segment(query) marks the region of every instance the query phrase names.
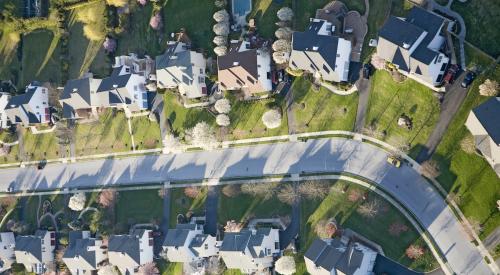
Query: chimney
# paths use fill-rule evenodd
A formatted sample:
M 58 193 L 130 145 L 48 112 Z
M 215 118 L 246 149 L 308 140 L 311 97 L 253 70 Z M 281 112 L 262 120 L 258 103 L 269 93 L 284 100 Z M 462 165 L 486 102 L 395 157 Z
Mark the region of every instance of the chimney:
M 405 42 L 403 44 L 403 48 L 408 49 L 410 48 L 410 44 Z

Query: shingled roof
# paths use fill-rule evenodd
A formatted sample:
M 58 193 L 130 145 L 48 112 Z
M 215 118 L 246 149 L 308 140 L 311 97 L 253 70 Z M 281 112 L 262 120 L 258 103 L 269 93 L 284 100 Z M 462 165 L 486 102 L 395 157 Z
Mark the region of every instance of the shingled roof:
M 500 97 L 493 97 L 488 100 L 482 104 L 473 109 L 473 112 L 479 121 L 485 129 L 491 138 L 496 144 L 500 146 Z

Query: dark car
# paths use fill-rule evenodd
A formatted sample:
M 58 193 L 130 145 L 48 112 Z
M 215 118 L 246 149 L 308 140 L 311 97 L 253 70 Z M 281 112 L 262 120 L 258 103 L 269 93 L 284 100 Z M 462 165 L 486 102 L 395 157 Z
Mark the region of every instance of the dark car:
M 45 160 L 42 160 L 38 163 L 37 168 L 39 170 L 40 170 L 44 169 L 47 163 L 47 160 L 43 159 Z
M 456 75 L 459 70 L 459 69 L 458 65 L 454 64 L 448 68 L 448 69 L 446 74 L 443 79 L 443 80 L 446 84 L 450 84 L 453 83 L 454 79 Z
M 475 79 L 476 75 L 474 72 L 468 72 L 464 78 L 461 84 L 461 85 L 463 88 L 467 88 L 472 82 Z
M 363 66 L 363 71 L 362 69 L 363 76 L 365 79 L 369 79 L 371 72 L 371 65 L 367 63 L 366 62 Z

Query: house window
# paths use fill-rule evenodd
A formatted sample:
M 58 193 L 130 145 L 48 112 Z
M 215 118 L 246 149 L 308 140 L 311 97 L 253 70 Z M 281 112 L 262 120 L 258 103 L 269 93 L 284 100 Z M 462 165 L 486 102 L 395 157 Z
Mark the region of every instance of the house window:
M 200 76 L 198 79 L 199 83 L 204 83 L 205 79 L 204 77 Z
M 440 69 L 441 72 L 445 70 L 447 64 L 445 63 L 443 63 Z
M 330 71 L 328 67 L 327 68 L 326 64 L 323 64 L 323 70 L 327 72 L 328 73 L 330 73 Z
M 247 80 L 253 84 L 255 83 L 254 79 L 250 76 L 247 76 Z
M 41 104 L 45 105 L 48 103 L 44 102 Z
M 39 107 L 40 106 L 36 106 L 37 110 Z
M 208 250 L 208 244 L 203 245 L 205 246 L 205 250 Z
M 341 54 L 337 53 L 336 57 L 340 57 L 340 55 Z
M 267 79 L 271 79 L 271 73 L 269 72 L 267 72 Z
M 204 70 L 200 68 L 200 74 L 203 74 L 204 72 Z
M 267 255 L 270 255 L 271 253 L 271 249 L 267 249 Z

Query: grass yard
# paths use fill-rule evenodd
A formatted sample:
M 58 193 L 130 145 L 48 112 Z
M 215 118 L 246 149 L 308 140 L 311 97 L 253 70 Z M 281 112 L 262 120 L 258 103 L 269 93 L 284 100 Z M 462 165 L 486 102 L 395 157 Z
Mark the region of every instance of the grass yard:
M 331 0 L 309 0 L 305 1 L 297 1 L 297 5 L 295 11 L 295 20 L 296 30 L 301 31 L 305 30 L 309 24 L 309 19 L 315 17 L 317 9 L 321 9 L 327 4 L 331 2 Z M 364 0 L 351 0 L 349 1 L 343 1 L 346 5 L 349 10 L 354 10 L 358 11 L 362 16 L 365 11 Z
M 372 84 L 366 120 L 366 126 L 375 126 L 377 130 L 384 135 L 383 139 L 396 145 L 400 144 L 403 142 L 411 145 L 410 155 L 415 157 L 427 140 L 439 118 L 440 107 L 437 98 L 433 95 L 433 91 L 426 87 L 409 78 L 399 84 L 393 80 L 389 72 L 382 70 L 377 70 L 373 76 Z M 413 126 L 412 131 L 397 125 L 398 119 L 403 113 L 411 119 Z
M 492 59 L 488 56 L 469 45 L 469 44 L 465 43 L 464 46 L 465 51 L 466 63 L 467 68 L 476 67 L 481 71 L 487 68 L 494 60 Z
M 59 146 L 55 133 L 33 134 L 29 130 L 25 130 L 23 134 L 23 138 L 25 158 L 26 161 L 32 160 L 33 161 L 45 159 L 52 159 L 59 157 L 60 144 Z
M 239 222 L 243 222 L 253 218 L 267 218 L 279 216 L 289 216 L 291 213 L 291 206 L 281 202 L 275 197 L 265 201 L 264 198 L 257 196 L 253 196 L 242 193 L 234 197 L 228 197 L 221 193 L 219 198 L 218 217 L 218 222 L 223 225 L 225 225 L 227 221 L 232 220 Z
M 286 111 L 284 108 L 284 101 L 282 97 L 272 97 L 272 98 L 255 101 L 243 101 L 237 100 L 233 94 L 227 92 L 226 96 L 231 102 L 231 110 L 229 114 L 231 123 L 229 127 L 231 133 L 232 139 L 242 139 L 260 137 L 282 135 L 288 134 L 288 129 Z M 282 120 L 280 127 L 273 129 L 267 129 L 262 121 L 262 117 L 265 112 L 273 108 L 281 108 Z
M 37 229 L 37 219 L 39 214 L 38 212 L 39 200 L 42 204 L 46 200 L 50 201 L 52 206 L 52 212 L 55 213 L 66 208 L 65 202 L 64 195 L 48 195 L 46 196 L 31 196 L 26 198 L 26 203 L 25 203 L 23 211 L 19 211 L 20 208 L 16 209 L 17 213 L 17 220 L 23 221 L 29 226 L 29 230 L 33 232 Z M 45 218 L 43 224 L 52 225 L 52 222 L 48 223 L 49 219 Z M 42 213 L 42 209 L 40 209 L 40 213 Z M 10 216 L 13 218 L 15 216 Z
M 22 87 L 34 80 L 44 82 L 48 81 L 57 85 L 62 85 L 61 75 L 60 46 L 60 35 L 54 35 L 50 30 L 38 30 L 23 36 L 22 59 L 22 67 L 20 73 L 20 78 L 17 86 Z
M 404 265 L 416 270 L 422 270 L 427 271 L 437 267 L 437 263 L 428 248 L 424 257 L 416 261 L 412 261 L 405 256 L 405 251 L 408 246 L 415 243 L 426 246 L 421 241 L 418 233 L 400 212 L 393 206 L 374 193 L 369 193 L 368 197 L 371 199 L 377 198 L 380 202 L 379 212 L 374 218 L 366 218 L 358 213 L 356 210 L 361 201 L 356 202 L 352 202 L 348 199 L 348 195 L 351 190 L 357 190 L 364 192 L 368 190 L 354 185 L 349 185 L 349 189 L 344 195 L 341 191 L 347 183 L 341 182 L 336 182 L 329 194 L 323 201 L 302 201 L 301 226 L 301 234 L 302 232 L 301 247 L 305 251 L 317 236 L 313 229 L 319 220 L 326 219 L 335 218 L 336 222 L 343 228 L 351 229 L 372 241 L 381 245 L 386 255 Z M 408 227 L 408 231 L 402 233 L 398 236 L 393 236 L 388 232 L 390 225 L 395 223 L 403 224 Z M 393 240 L 397 237 L 397 241 Z
M 2 60 L 0 67 L 0 79 L 12 79 L 13 83 L 17 83 L 20 76 L 20 61 L 17 54 L 18 48 L 18 43 L 17 34 L 11 33 L 4 29 L 0 25 L 0 60 Z
M 153 189 L 151 190 L 140 190 L 119 192 L 115 211 L 117 224 L 133 225 L 143 223 L 151 223 L 160 224 L 163 212 L 163 199 L 160 197 L 157 189 Z
M 212 28 L 215 22 L 212 18 L 213 14 L 217 9 L 214 4 L 214 1 L 200 0 L 192 0 L 188 1 L 184 0 L 168 0 L 162 10 L 164 22 L 164 35 L 170 37 L 170 33 L 179 32 L 181 28 L 185 29 L 193 44 L 193 49 L 201 49 L 211 55 L 213 55 L 214 44 L 212 42 L 214 35 Z M 143 44 L 143 41 L 138 42 Z
M 198 122 L 203 121 L 207 122 L 208 124 L 215 125 L 215 117 L 206 110 L 202 108 L 186 108 L 179 102 L 177 98 L 177 94 L 171 91 L 166 91 L 164 95 L 164 111 L 172 126 L 174 132 L 178 135 L 182 133 L 187 129 L 194 127 Z
M 136 117 L 131 118 L 132 131 L 134 138 L 135 144 L 138 150 L 156 148 L 161 147 L 161 140 L 160 127 L 158 122 L 149 120 L 148 116 L 142 116 Z
M 356 117 L 358 101 L 358 92 L 348 96 L 343 96 L 337 95 L 325 88 L 321 87 L 319 91 L 314 90 L 310 81 L 303 77 L 296 78 L 291 88 L 293 92 L 294 99 L 293 110 L 295 117 L 297 132 L 309 132 L 329 130 L 342 130 L 351 131 L 354 127 Z
M 157 265 L 161 275 L 183 275 L 183 264 L 181 263 L 175 263 L 167 262 L 166 260 L 160 259 L 161 260 L 157 260 Z
M 128 129 L 128 125 L 124 112 L 119 112 L 113 109 L 108 109 L 99 116 L 99 121 L 82 124 L 77 124 L 75 128 L 75 133 L 76 155 L 78 156 L 96 154 L 114 152 L 127 151 L 131 150 L 131 138 Z
M 498 1 L 484 0 L 475 0 L 463 3 L 459 1 L 454 1 L 451 7 L 451 9 L 461 14 L 465 22 L 467 30 L 466 35 L 466 40 L 473 44 L 494 57 L 500 56 L 500 44 L 497 42 L 500 41 L 500 33 L 497 28 L 500 24 L 500 5 Z
M 10 147 L 10 152 L 4 156 L 0 156 L 0 163 L 4 163 L 15 162 L 19 161 L 19 155 L 18 157 L 19 149 L 18 145 L 13 145 L 15 146 Z M 6 130 L 0 130 L 0 140 L 4 142 L 13 142 L 17 140 L 17 139 L 16 135 Z
M 283 7 L 291 7 L 292 3 L 292 0 L 287 0 L 280 4 L 276 3 L 276 1 L 270 0 L 254 0 L 252 10 L 248 17 L 248 19 L 254 18 L 256 22 L 258 33 L 262 36 L 266 38 L 275 38 L 274 33 L 278 27 L 275 23 L 278 21 L 277 15 L 276 14 L 279 9 Z
M 486 161 L 481 157 L 475 154 L 468 154 L 461 149 L 460 142 L 469 133 L 464 124 L 469 114 L 470 110 L 489 98 L 478 95 L 478 86 L 487 78 L 496 79 L 500 79 L 500 66 L 497 65 L 496 70 L 480 77 L 473 83 L 468 95 L 461 108 L 448 128 L 448 130 L 436 151 L 433 158 L 439 162 L 442 173 L 438 179 L 440 183 L 445 189 L 458 195 L 457 202 L 464 213 L 469 219 L 479 222 L 482 226 L 484 230 L 479 234 L 481 238 L 484 238 L 496 228 L 500 226 L 500 212 L 496 210 L 496 201 L 500 196 L 500 180 Z
M 203 214 L 205 204 L 205 200 L 207 195 L 207 188 L 202 188 L 200 192 L 196 198 L 191 198 L 187 197 L 184 193 L 184 188 L 174 188 L 170 190 L 171 194 L 170 195 L 171 200 L 170 205 L 170 228 L 175 228 L 177 221 L 177 217 L 180 213 L 185 216 L 191 210 L 195 215 L 199 214 Z

